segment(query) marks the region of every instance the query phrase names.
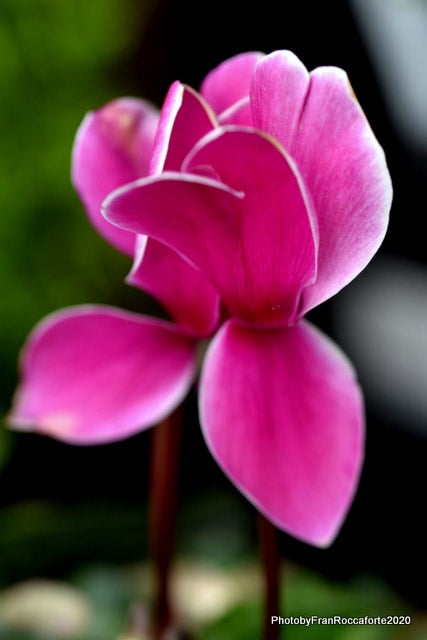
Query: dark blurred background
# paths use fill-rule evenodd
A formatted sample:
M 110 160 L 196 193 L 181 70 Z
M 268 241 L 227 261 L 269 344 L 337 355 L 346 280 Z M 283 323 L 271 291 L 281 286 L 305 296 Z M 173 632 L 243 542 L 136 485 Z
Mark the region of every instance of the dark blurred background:
M 281 534 L 282 554 L 328 578 L 343 582 L 365 572 L 380 579 L 413 605 L 426 608 L 426 533 L 425 516 L 427 433 L 427 276 L 424 232 L 427 122 L 425 65 L 426 3 L 421 0 L 363 0 L 319 2 L 264 2 L 256 6 L 234 0 L 218 0 L 210 5 L 192 0 L 92 0 L 83 4 L 68 0 L 3 0 L 0 6 L 0 83 L 1 155 L 0 280 L 2 285 L 0 352 L 2 414 L 7 412 L 17 380 L 16 357 L 32 326 L 47 313 L 61 307 L 90 301 L 150 312 L 150 300 L 122 283 L 130 264 L 104 243 L 88 225 L 69 179 L 71 149 L 75 132 L 85 113 L 120 95 L 137 95 L 160 105 L 170 83 L 177 78 L 197 88 L 205 74 L 222 60 L 241 51 L 292 49 L 309 69 L 321 65 L 343 66 L 387 157 L 395 192 L 389 231 L 379 253 L 364 273 L 343 292 L 311 314 L 311 319 L 334 338 L 354 360 L 367 398 L 367 453 L 359 491 L 340 536 L 330 549 L 319 551 Z M 144 514 L 148 487 L 149 433 L 145 433 L 118 444 L 88 448 L 70 447 L 33 434 L 16 434 L 0 430 L 0 587 L 32 575 L 63 576 L 80 562 L 133 562 L 145 553 Z M 195 543 L 210 522 L 213 536 L 220 535 L 217 522 L 232 523 L 227 540 L 232 547 L 236 527 L 245 551 L 257 550 L 253 511 L 227 482 L 210 457 L 199 433 L 194 395 L 186 403 L 187 418 L 181 486 L 183 513 L 181 524 L 183 545 Z

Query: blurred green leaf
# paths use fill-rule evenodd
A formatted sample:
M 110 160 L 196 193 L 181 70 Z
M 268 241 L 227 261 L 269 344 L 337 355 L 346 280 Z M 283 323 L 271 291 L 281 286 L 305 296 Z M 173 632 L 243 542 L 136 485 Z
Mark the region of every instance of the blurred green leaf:
M 237 493 L 221 491 L 212 489 L 200 495 L 193 496 L 188 502 L 182 505 L 180 519 L 181 525 L 179 541 L 179 550 L 180 554 L 193 559 L 205 561 L 225 567 L 232 567 L 248 558 L 253 552 L 255 537 L 253 509 Z
M 124 289 L 123 282 L 130 263 L 107 245 L 90 226 L 70 180 L 71 149 L 76 131 L 86 112 L 129 90 L 121 78 L 130 52 L 143 32 L 146 19 L 156 0 L 93 0 L 83 3 L 67 0 L 3 0 L 0 4 L 0 111 L 1 144 L 0 163 L 0 280 L 2 288 L 2 302 L 0 306 L 0 368 L 3 383 L 0 393 L 0 415 L 7 411 L 17 380 L 16 363 L 18 352 L 31 328 L 47 313 L 62 306 L 87 302 L 114 303 Z
M 0 511 L 0 584 L 6 585 L 12 580 L 18 580 L 34 575 L 46 575 L 62 573 L 86 562 L 129 561 L 136 557 L 143 558 L 146 551 L 146 543 L 144 533 L 146 529 L 146 514 L 140 505 L 125 504 L 108 502 L 99 502 L 65 505 L 39 501 L 3 507 Z

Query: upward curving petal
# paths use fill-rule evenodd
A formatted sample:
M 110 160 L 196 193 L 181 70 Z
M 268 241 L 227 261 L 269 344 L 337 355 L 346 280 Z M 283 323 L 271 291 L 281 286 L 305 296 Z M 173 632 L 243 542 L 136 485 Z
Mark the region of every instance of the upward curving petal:
M 218 117 L 219 124 L 223 126 L 225 125 L 252 126 L 252 114 L 249 96 L 235 103 L 230 107 L 221 113 Z
M 295 140 L 299 133 L 299 124 L 310 82 L 309 73 L 301 61 L 290 51 L 285 50 L 271 53 L 260 60 L 254 68 L 251 86 L 250 101 L 254 126 L 267 132 L 279 141 L 292 156 Z
M 392 197 L 392 186 L 383 150 L 374 135 L 343 71 L 333 68 L 319 68 L 311 73 L 310 86 L 300 124 L 300 133 L 293 154 L 310 191 L 317 212 L 319 229 L 319 252 L 318 275 L 316 283 L 304 293 L 304 310 L 308 310 L 332 296 L 360 273 L 372 258 L 382 242 L 387 229 Z
M 327 546 L 333 541 L 349 508 L 357 486 L 363 456 L 364 422 L 362 397 L 350 364 L 334 344 L 312 326 L 304 321 L 294 327 L 271 331 L 248 329 L 231 320 L 222 327 L 207 352 L 201 376 L 199 392 L 200 418 L 204 435 L 212 454 L 229 478 L 256 507 L 279 528 L 304 541 L 317 546 Z
M 223 128 L 206 137 L 187 159 L 183 169 L 198 171 L 207 167 L 218 177 L 217 181 L 194 174 L 164 173 L 156 179 L 144 180 L 117 191 L 105 202 L 105 214 L 110 221 L 125 228 L 154 237 L 184 255 L 201 270 L 219 293 L 230 313 L 248 324 L 260 326 L 278 326 L 294 322 L 298 315 L 298 305 L 302 289 L 314 280 L 316 265 L 316 235 L 309 203 L 306 198 L 303 186 L 292 164 L 280 148 L 264 135 L 252 130 Z
M 160 302 L 178 325 L 193 335 L 202 336 L 209 335 L 217 324 L 219 312 L 219 301 L 218 296 L 206 279 L 187 262 L 173 250 L 151 238 L 139 238 L 136 248 L 133 267 L 128 277 L 127 282 L 148 292 Z M 184 158 L 197 141 L 216 126 L 215 115 L 196 91 L 176 81 L 171 86 L 161 111 L 149 171 L 150 175 L 156 175 L 169 170 L 180 170 Z M 118 230 L 123 234 L 129 231 Z
M 232 57 L 226 60 L 213 69 L 205 78 L 201 85 L 200 92 L 215 111 L 218 114 L 227 109 L 233 104 L 248 96 L 252 76 L 256 63 L 265 55 L 260 52 L 247 52 Z
M 109 103 L 97 111 L 91 112 L 84 119 L 77 133 L 72 153 L 72 181 L 86 209 L 89 219 L 98 232 L 117 249 L 128 255 L 133 256 L 135 238 L 134 234 L 118 229 L 105 221 L 101 214 L 101 204 L 110 192 L 127 183 L 147 175 L 158 118 L 158 111 L 145 101 L 130 98 L 122 98 Z
M 335 67 L 319 67 L 309 74 L 300 61 L 291 52 L 276 52 L 262 59 L 255 68 L 251 96 L 254 125 L 274 136 L 286 149 L 296 162 L 313 201 L 317 217 L 319 232 L 318 272 L 316 282 L 304 291 L 302 311 L 307 311 L 333 295 L 354 278 L 368 263 L 382 242 L 387 226 L 392 194 L 391 183 L 383 151 L 370 128 L 365 116 L 352 90 L 345 72 Z
M 183 399 L 194 379 L 196 363 L 194 341 L 183 334 L 173 324 L 108 307 L 96 306 L 83 306 L 63 310 L 48 317 L 33 331 L 24 349 L 21 362 L 22 378 L 8 422 L 13 428 L 35 430 L 66 442 L 77 444 L 96 444 L 122 439 L 150 426 L 167 416 Z
M 156 175 L 164 171 L 179 171 L 185 157 L 200 138 L 217 126 L 217 122 L 214 113 L 200 95 L 190 87 L 177 81 L 171 85 L 161 110 L 150 168 L 150 175 Z

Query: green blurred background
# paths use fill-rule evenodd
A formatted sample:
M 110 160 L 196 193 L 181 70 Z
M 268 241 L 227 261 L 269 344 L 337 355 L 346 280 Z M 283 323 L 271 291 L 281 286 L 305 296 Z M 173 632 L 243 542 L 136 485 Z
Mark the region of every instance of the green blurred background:
M 127 267 L 113 251 L 101 241 L 87 224 L 80 204 L 70 184 L 70 153 L 76 129 L 86 112 L 131 89 L 126 81 L 126 67 L 136 41 L 141 37 L 151 1 L 140 3 L 129 0 L 109 0 L 84 2 L 37 0 L 3 0 L 0 9 L 1 166 L 1 248 L 0 275 L 2 286 L 1 323 L 1 369 L 4 373 L 1 394 L 2 409 L 7 409 L 14 383 L 16 354 L 29 328 L 47 312 L 64 305 L 94 300 L 113 301 L 119 288 L 118 284 Z
M 18 378 L 16 357 L 30 329 L 46 314 L 64 306 L 92 302 L 151 312 L 152 301 L 122 283 L 130 263 L 107 245 L 90 226 L 70 181 L 70 156 L 75 132 L 86 112 L 120 95 L 139 95 L 159 104 L 169 84 L 175 77 L 196 85 L 210 68 L 229 55 L 251 49 L 293 48 L 309 67 L 333 63 L 348 69 L 358 94 L 390 155 L 393 170 L 399 172 L 396 147 L 366 54 L 344 2 L 330 3 L 330 11 L 320 11 L 316 3 L 287 4 L 287 24 L 279 23 L 272 4 L 267 15 L 248 15 L 246 6 L 236 2 L 237 18 L 229 15 L 227 2 L 204 9 L 200 3 L 148 0 L 1 0 L 0 7 L 0 327 L 1 415 L 7 414 Z M 150 580 L 147 574 L 146 511 L 149 457 L 149 434 L 142 434 L 122 443 L 84 449 L 69 447 L 32 434 L 15 434 L 0 428 L 0 639 L 73 638 L 77 640 L 125 640 L 133 604 L 150 600 Z M 408 525 L 411 535 L 403 539 L 398 523 L 395 536 L 385 538 L 391 526 L 381 507 L 384 495 L 369 460 L 359 496 L 337 543 L 328 551 L 313 550 L 283 535 L 282 551 L 291 558 L 291 567 L 285 570 L 285 615 L 413 615 L 411 627 L 292 627 L 288 638 L 367 640 L 427 638 L 423 590 L 418 588 L 418 562 L 422 567 L 426 556 L 414 523 Z M 180 561 L 178 588 L 190 627 L 198 638 L 208 640 L 250 640 L 260 637 L 260 592 L 254 512 L 220 474 L 200 440 L 193 394 L 186 404 L 187 420 L 181 488 L 182 496 L 177 555 Z M 390 456 L 414 443 L 391 434 Z M 55 627 L 55 611 L 75 622 L 68 629 Z M 372 439 L 372 457 L 377 458 L 384 449 L 381 440 Z M 318 322 L 329 328 L 328 307 Z M 329 18 L 332 12 L 342 29 L 335 31 Z M 377 477 L 388 479 L 386 465 Z M 421 492 L 412 499 L 421 508 Z M 396 504 L 389 495 L 384 505 Z

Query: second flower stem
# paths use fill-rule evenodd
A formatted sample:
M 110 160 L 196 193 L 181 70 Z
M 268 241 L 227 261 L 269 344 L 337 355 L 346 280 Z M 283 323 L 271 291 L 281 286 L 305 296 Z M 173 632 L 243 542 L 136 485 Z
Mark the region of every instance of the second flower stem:
M 258 515 L 258 526 L 260 545 L 260 552 L 264 581 L 264 615 L 263 640 L 278 640 L 281 634 L 279 625 L 272 623 L 272 616 L 280 616 L 280 604 L 281 560 L 279 548 L 278 532 L 275 526 L 261 514 Z

